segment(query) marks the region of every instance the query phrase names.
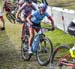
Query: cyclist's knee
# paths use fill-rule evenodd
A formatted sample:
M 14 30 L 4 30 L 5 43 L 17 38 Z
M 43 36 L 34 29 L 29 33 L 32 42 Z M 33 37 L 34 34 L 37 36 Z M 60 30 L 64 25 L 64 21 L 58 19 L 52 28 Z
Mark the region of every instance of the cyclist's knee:
M 31 40 L 34 36 L 34 34 L 31 34 L 30 36 Z

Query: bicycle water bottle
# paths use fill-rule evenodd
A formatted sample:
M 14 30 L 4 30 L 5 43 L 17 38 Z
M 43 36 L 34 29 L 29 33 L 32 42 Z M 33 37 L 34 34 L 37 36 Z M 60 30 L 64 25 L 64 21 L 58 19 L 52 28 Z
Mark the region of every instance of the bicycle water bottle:
M 32 51 L 35 52 L 36 52 L 39 45 L 40 40 L 40 36 L 38 35 L 36 35 L 33 41 L 32 46 Z

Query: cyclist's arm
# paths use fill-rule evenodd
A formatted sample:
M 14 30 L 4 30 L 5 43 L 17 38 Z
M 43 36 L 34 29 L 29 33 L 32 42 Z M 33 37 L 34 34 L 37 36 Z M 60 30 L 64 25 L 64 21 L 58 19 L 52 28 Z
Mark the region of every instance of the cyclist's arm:
M 50 16 L 46 11 L 45 15 L 45 17 L 46 15 L 51 22 L 53 30 L 54 28 L 54 22 L 51 16 Z
M 33 24 L 31 20 L 32 17 L 36 17 L 38 15 L 38 11 L 35 11 L 35 12 L 31 14 L 27 17 L 27 20 L 32 26 Z
M 51 22 L 53 29 L 54 27 L 54 22 L 51 16 L 48 16 L 48 18 Z
M 18 11 L 17 10 L 16 17 L 16 18 L 20 18 L 19 17 L 20 12 Z
M 33 24 L 31 20 L 32 17 L 34 17 L 30 14 L 27 18 L 28 23 L 31 25 L 33 25 Z
M 24 7 L 25 7 L 26 3 L 25 3 L 22 5 L 23 6 L 19 8 L 16 14 L 16 18 L 19 18 L 19 16 Z

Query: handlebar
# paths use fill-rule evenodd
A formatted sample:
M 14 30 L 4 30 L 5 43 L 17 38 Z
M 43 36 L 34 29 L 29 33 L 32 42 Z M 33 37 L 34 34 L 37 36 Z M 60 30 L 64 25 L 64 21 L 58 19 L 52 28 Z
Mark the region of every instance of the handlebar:
M 34 29 L 39 29 L 38 35 L 39 34 L 41 34 L 45 32 L 52 31 L 53 31 L 52 28 L 42 28 L 44 27 L 40 28 L 42 27 L 32 26 Z
M 46 31 L 53 31 L 54 29 L 55 28 L 50 28 L 38 27 L 33 25 L 29 25 L 31 24 L 25 22 L 25 21 L 20 20 L 22 19 L 16 19 L 17 22 L 22 23 L 26 23 L 26 24 L 27 27 L 31 27 L 35 29 L 40 29 Z
M 34 25 L 30 26 L 36 29 L 43 29 L 48 31 L 52 31 L 52 28 L 47 28 L 41 27 L 33 26 Z

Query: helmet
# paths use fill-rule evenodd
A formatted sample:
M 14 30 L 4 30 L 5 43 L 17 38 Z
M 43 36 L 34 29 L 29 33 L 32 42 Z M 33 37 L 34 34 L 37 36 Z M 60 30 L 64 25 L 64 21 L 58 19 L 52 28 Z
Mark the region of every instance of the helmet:
M 42 3 L 37 7 L 42 8 L 43 11 L 46 11 L 47 7 L 47 5 L 48 4 Z
M 33 1 L 31 0 L 26 0 L 26 2 L 31 3 Z

